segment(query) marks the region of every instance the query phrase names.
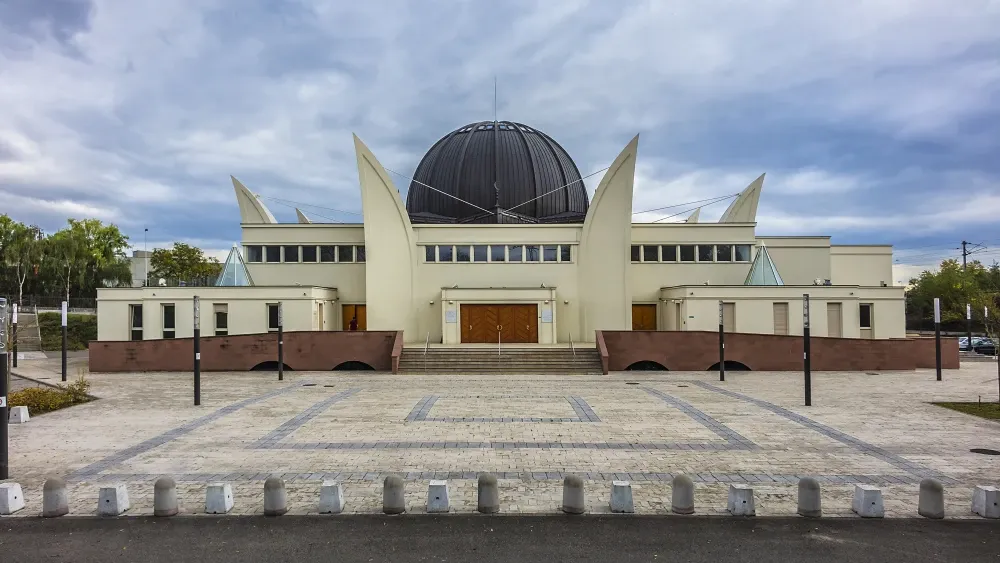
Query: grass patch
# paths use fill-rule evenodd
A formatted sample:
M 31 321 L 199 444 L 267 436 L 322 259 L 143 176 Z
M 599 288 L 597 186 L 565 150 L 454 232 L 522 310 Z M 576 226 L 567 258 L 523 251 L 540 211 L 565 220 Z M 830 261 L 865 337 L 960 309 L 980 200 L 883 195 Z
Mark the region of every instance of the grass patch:
M 1000 421 L 1000 403 L 992 402 L 934 402 L 935 405 L 987 419 Z
M 40 387 L 28 388 L 12 392 L 8 396 L 9 406 L 27 406 L 31 416 L 50 412 L 90 401 L 89 390 L 91 383 L 81 376 L 78 380 L 67 385 L 60 385 L 56 387 Z
M 67 350 L 86 350 L 90 341 L 97 339 L 97 315 L 69 314 L 67 318 Z M 61 322 L 61 313 L 39 313 L 38 320 L 41 337 L 41 346 L 43 350 L 52 351 L 61 350 L 62 343 Z

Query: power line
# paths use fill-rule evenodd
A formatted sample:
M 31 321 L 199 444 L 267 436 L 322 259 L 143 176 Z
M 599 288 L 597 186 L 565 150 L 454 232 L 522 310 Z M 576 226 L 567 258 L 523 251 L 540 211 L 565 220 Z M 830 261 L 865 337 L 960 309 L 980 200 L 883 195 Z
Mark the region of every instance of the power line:
M 333 218 L 311 211 L 310 212 L 312 215 L 329 219 L 337 223 L 343 223 L 343 222 Z M 267 198 L 270 199 L 275 199 L 276 203 L 288 207 L 293 208 L 296 206 L 285 203 L 281 201 L 277 201 L 276 198 Z M 265 196 L 260 196 L 263 197 Z
M 650 223 L 656 223 L 669 218 L 688 213 L 705 206 L 714 204 L 730 198 L 735 196 L 721 196 L 707 203 L 690 208 L 668 216 L 657 219 Z
M 697 203 L 706 202 L 714 200 L 723 201 L 721 200 L 739 196 L 741 194 L 737 193 L 729 195 L 710 198 L 677 204 L 631 213 L 634 215 L 678 207 L 690 205 Z
M 355 215 L 361 215 L 363 213 L 332 208 L 290 200 L 261 195 L 257 196 L 280 203 L 285 202 L 293 204 L 300 207 L 308 207 Z

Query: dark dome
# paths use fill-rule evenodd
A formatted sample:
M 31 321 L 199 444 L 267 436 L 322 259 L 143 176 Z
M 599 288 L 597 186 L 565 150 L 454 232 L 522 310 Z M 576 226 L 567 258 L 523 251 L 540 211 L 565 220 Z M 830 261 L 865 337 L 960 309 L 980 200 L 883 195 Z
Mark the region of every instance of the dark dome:
M 577 166 L 563 148 L 549 136 L 532 127 L 509 121 L 488 121 L 466 125 L 448 134 L 435 143 L 420 161 L 408 190 L 406 206 L 413 223 L 532 223 L 583 222 L 589 205 L 588 197 Z M 427 185 L 453 197 L 431 190 Z

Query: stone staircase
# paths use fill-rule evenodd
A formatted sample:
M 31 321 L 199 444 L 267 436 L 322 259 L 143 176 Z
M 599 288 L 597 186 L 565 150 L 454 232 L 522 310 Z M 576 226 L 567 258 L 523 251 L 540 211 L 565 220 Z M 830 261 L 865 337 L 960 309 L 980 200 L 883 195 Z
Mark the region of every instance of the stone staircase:
M 601 357 L 595 347 L 577 347 L 575 352 L 569 348 L 502 348 L 499 356 L 496 348 L 429 348 L 425 356 L 423 347 L 404 348 L 400 359 L 399 374 L 549 374 L 557 375 L 578 374 L 602 374 Z
M 41 352 L 41 344 L 40 331 L 36 314 L 30 314 L 19 311 L 18 316 L 17 347 L 18 353 L 31 352 Z

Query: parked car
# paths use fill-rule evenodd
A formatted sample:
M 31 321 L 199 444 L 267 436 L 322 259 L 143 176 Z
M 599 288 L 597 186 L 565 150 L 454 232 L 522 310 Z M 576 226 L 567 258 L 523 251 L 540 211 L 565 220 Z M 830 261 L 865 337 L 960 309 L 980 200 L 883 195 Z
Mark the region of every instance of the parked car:
M 984 342 L 988 344 L 990 343 L 989 339 L 982 337 L 972 337 L 972 346 L 969 345 L 969 339 L 966 337 L 959 337 L 959 347 L 960 351 L 967 351 L 974 350 L 976 346 Z
M 997 355 L 997 341 L 983 338 L 978 342 L 973 344 L 973 349 L 976 353 L 993 356 Z

